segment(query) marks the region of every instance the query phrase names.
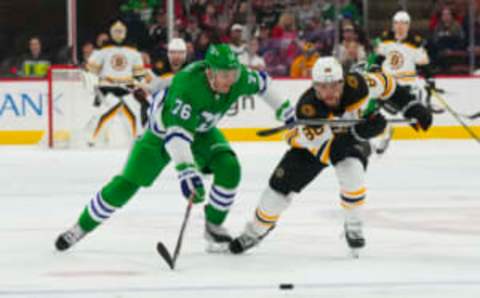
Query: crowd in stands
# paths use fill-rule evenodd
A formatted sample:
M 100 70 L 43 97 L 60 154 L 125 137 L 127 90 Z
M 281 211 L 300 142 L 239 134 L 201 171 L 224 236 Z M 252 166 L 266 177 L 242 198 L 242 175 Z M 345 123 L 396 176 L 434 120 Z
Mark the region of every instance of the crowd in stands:
M 241 62 L 255 69 L 266 70 L 273 76 L 300 78 L 309 77 L 311 67 L 319 56 L 335 54 L 346 67 L 366 58 L 373 48 L 362 29 L 362 0 L 338 0 L 340 4 L 339 40 L 336 47 L 335 9 L 334 0 L 195 0 L 185 1 L 175 0 L 175 36 L 183 38 L 187 44 L 187 58 L 189 62 L 202 59 L 211 43 L 229 43 L 239 57 Z M 429 35 L 425 36 L 429 53 L 439 72 L 449 72 L 452 63 L 468 62 L 467 47 L 469 43 L 468 26 L 470 22 L 467 10 L 467 0 L 435 0 L 429 27 Z M 165 64 L 168 34 L 166 5 L 164 0 L 125 0 L 119 10 L 128 27 L 129 37 L 142 52 L 146 64 L 151 65 L 154 72 L 159 72 Z M 20 76 L 44 76 L 50 64 L 59 63 L 42 52 L 42 40 L 36 36 L 29 40 L 29 49 L 27 54 L 2 62 L 1 71 Z M 108 28 L 103 32 L 99 32 L 96 39 L 82 41 L 78 55 L 79 64 L 84 64 L 94 49 L 99 48 L 108 41 Z M 480 18 L 476 17 L 474 21 L 476 29 L 475 49 L 480 55 Z M 68 54 L 59 56 L 68 60 Z M 475 15 L 480 16 L 480 8 Z

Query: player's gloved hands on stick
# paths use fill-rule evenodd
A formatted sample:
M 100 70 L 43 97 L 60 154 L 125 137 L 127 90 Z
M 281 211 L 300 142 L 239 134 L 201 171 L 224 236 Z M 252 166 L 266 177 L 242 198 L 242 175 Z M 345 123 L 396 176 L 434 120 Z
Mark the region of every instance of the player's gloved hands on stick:
M 294 122 L 296 120 L 295 109 L 291 106 L 289 101 L 287 100 L 282 104 L 280 108 L 277 109 L 276 114 L 277 119 L 284 122 L 287 125 Z
M 178 173 L 178 177 L 180 181 L 180 185 L 183 196 L 188 200 L 194 193 L 193 203 L 200 203 L 204 201 L 205 197 L 205 190 L 202 179 L 198 171 L 193 164 L 181 164 L 176 166 Z
M 423 131 L 427 131 L 430 127 L 432 124 L 432 120 L 433 122 L 431 111 L 420 103 L 413 105 L 410 107 L 404 112 L 404 116 L 409 119 L 413 119 L 417 120 L 417 124 L 412 124 L 411 126 L 416 130 L 422 129 Z
M 387 123 L 386 118 L 380 113 L 376 112 L 369 115 L 365 120 L 365 121 L 357 124 L 353 126 L 354 133 L 358 136 L 363 139 L 369 139 L 374 137 L 380 134 L 385 130 Z

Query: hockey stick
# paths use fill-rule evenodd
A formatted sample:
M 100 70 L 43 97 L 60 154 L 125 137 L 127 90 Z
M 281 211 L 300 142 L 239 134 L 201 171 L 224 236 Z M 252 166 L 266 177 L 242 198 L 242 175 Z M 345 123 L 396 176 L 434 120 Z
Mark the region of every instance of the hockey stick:
M 449 112 L 463 127 L 470 135 L 473 139 L 475 139 L 480 145 L 480 139 L 478 135 L 462 120 L 460 115 L 454 110 L 453 110 L 443 97 L 440 95 L 434 90 L 432 90 L 432 94 Z
M 157 251 L 163 258 L 167 263 L 172 270 L 176 269 L 175 268 L 176 260 L 178 259 L 183 240 L 184 234 L 193 204 L 193 199 L 196 194 L 192 194 L 188 201 L 187 207 L 185 213 L 181 228 L 177 240 L 173 256 L 173 258 L 166 247 L 163 242 L 157 242 Z
M 257 131 L 257 136 L 264 137 L 270 136 L 281 132 L 288 129 L 301 125 L 314 126 L 328 125 L 345 126 L 349 126 L 366 121 L 363 119 L 336 119 L 332 120 L 326 119 L 299 119 L 295 121 L 281 126 L 280 126 L 262 130 Z M 413 124 L 417 122 L 409 119 L 388 119 L 387 122 L 390 123 L 402 123 Z

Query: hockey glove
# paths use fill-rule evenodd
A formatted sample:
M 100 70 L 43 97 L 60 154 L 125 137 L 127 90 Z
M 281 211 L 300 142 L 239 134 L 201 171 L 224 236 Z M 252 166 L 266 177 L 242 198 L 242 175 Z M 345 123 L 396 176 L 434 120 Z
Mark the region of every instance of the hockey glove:
M 277 109 L 276 113 L 276 117 L 279 121 L 283 121 L 287 125 L 294 122 L 296 119 L 295 113 L 295 109 L 291 106 L 289 101 L 287 100 Z
M 352 133 L 354 137 L 360 141 L 365 141 L 376 136 L 380 134 L 385 130 L 387 123 L 386 118 L 380 113 L 376 112 L 369 115 L 365 120 L 365 121 L 357 124 L 352 127 Z
M 178 173 L 178 177 L 180 181 L 180 185 L 182 194 L 187 200 L 194 194 L 193 203 L 200 203 L 204 201 L 205 197 L 205 190 L 202 179 L 199 173 L 193 164 L 181 164 L 176 166 Z
M 414 129 L 418 131 L 420 128 L 424 131 L 427 131 L 430 127 L 432 124 L 432 120 L 433 122 L 431 111 L 427 108 L 419 103 L 418 103 L 411 106 L 404 112 L 404 116 L 409 119 L 413 119 L 417 120 L 417 123 L 411 125 Z

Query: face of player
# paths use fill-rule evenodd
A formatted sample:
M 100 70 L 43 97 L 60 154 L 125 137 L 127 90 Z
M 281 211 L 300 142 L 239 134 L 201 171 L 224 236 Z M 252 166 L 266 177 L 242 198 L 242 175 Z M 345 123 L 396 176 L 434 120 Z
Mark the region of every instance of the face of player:
M 409 23 L 396 21 L 393 25 L 393 29 L 396 36 L 397 37 L 403 38 L 407 36 L 409 29 Z
M 171 68 L 177 69 L 179 68 L 185 63 L 186 59 L 186 51 L 178 51 L 174 50 L 176 51 L 168 51 L 168 56 L 170 64 L 173 67 Z
M 112 30 L 111 33 L 112 40 L 116 42 L 117 43 L 122 43 L 126 37 L 126 30 L 120 28 L 116 28 Z
M 335 108 L 339 106 L 341 97 L 343 92 L 343 88 L 344 84 L 343 81 L 338 81 L 336 82 L 328 83 L 324 83 L 316 82 L 313 84 L 317 97 L 321 99 L 328 107 Z
M 207 69 L 207 76 L 211 87 L 214 92 L 225 94 L 229 92 L 231 87 L 237 80 L 239 76 L 239 69 L 231 70 L 215 70 Z

